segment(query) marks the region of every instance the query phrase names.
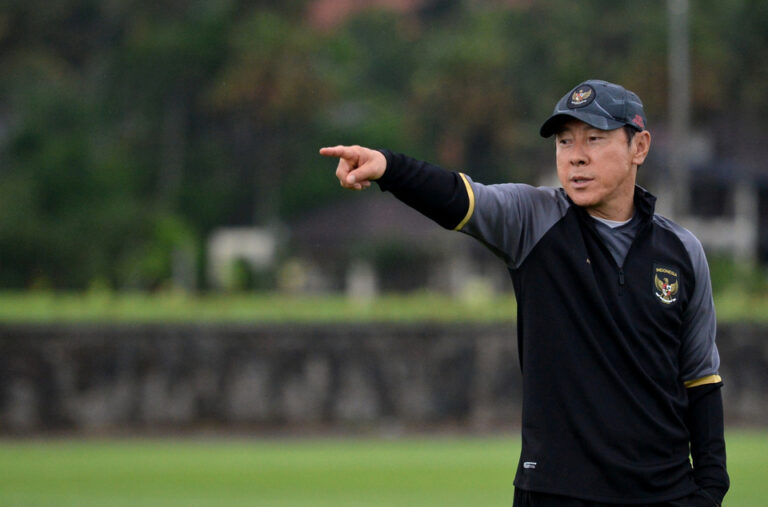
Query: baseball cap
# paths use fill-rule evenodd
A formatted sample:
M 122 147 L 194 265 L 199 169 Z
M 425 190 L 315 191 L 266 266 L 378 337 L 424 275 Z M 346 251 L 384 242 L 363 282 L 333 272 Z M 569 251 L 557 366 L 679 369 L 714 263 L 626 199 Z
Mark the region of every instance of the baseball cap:
M 540 135 L 545 138 L 553 135 L 557 127 L 564 117 L 571 117 L 582 121 L 598 129 L 605 130 L 612 130 L 627 125 L 641 131 L 646 128 L 646 120 L 642 102 L 636 94 L 616 84 L 600 80 L 587 80 L 571 90 L 558 101 L 551 116 L 545 121 L 540 130 Z

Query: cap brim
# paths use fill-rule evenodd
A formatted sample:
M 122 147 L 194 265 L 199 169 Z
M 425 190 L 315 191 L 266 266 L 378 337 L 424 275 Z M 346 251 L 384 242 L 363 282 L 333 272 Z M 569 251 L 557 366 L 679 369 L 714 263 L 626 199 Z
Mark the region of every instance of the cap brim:
M 613 130 L 626 125 L 619 121 L 607 118 L 601 115 L 591 114 L 584 111 L 577 110 L 572 112 L 559 112 L 551 116 L 540 128 L 540 135 L 545 138 L 550 137 L 557 132 L 560 125 L 569 118 L 573 118 L 584 122 L 595 128 L 602 130 Z

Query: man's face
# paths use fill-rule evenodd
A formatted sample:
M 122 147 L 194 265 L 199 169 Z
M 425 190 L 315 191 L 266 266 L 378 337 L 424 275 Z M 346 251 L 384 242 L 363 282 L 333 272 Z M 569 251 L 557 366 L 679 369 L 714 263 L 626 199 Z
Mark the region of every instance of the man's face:
M 643 162 L 650 146 L 650 136 L 646 131 L 636 134 L 630 144 L 623 128 L 607 131 L 597 129 L 581 121 L 575 119 L 565 122 L 556 137 L 556 157 L 558 177 L 562 186 L 575 204 L 584 207 L 591 215 L 614 220 L 624 220 L 631 218 L 637 166 Z

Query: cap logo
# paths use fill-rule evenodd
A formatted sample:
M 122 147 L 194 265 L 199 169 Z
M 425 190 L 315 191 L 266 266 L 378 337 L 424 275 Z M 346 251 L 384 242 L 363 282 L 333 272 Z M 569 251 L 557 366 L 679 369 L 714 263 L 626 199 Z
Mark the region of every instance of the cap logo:
M 669 305 L 677 301 L 679 289 L 679 282 L 678 271 L 674 268 L 666 266 L 654 265 L 654 294 L 659 301 L 665 305 Z
M 571 95 L 567 103 L 568 108 L 575 108 L 584 107 L 590 104 L 595 98 L 595 91 L 590 85 L 583 85 L 575 90 Z
M 644 122 L 642 117 L 638 114 L 637 113 L 631 121 L 634 124 L 640 128 L 643 129 L 645 128 Z

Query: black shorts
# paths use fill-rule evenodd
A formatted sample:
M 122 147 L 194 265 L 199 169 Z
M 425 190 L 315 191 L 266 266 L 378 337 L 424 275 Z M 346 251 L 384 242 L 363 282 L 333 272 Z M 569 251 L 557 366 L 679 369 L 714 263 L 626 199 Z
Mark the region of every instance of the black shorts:
M 595 502 L 557 495 L 527 491 L 515 488 L 513 507 L 716 507 L 718 504 L 705 492 L 701 490 L 695 492 L 685 497 L 669 501 L 659 503 L 626 505 L 622 504 L 612 504 Z

